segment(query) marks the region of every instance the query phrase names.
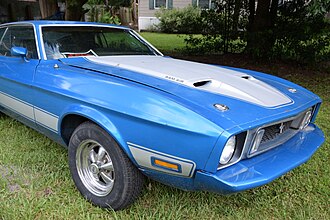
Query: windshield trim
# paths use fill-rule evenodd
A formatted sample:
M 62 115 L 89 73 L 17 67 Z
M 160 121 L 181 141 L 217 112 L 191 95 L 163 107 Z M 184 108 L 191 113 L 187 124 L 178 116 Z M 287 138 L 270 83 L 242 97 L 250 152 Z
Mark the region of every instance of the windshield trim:
M 88 24 L 47 24 L 43 25 L 39 25 L 39 30 L 41 34 L 41 38 L 40 40 L 41 44 L 42 56 L 43 60 L 48 60 L 46 55 L 44 43 L 43 34 L 42 28 L 47 27 L 65 27 L 70 26 L 70 27 L 74 26 L 83 27 L 89 26 L 87 27 L 103 27 L 108 28 L 125 30 L 129 31 L 132 35 L 144 44 L 150 49 L 152 49 L 155 53 L 156 51 L 155 56 L 164 56 L 162 53 L 151 44 L 133 30 L 129 28 L 120 26 L 114 26 L 98 24 L 92 24 L 94 25 Z

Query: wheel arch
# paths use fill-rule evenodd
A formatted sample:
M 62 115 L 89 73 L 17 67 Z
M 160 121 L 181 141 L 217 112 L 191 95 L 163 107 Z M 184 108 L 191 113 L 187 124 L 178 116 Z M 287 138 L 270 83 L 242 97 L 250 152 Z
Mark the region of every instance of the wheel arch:
M 67 147 L 69 144 L 70 138 L 76 128 L 81 124 L 87 121 L 90 121 L 101 127 L 103 129 L 113 138 L 124 151 L 128 156 L 130 158 L 132 158 L 130 151 L 120 132 L 117 128 L 105 114 L 97 110 L 87 106 L 77 105 L 79 106 L 70 106 L 65 112 L 62 116 L 59 121 L 60 135 Z

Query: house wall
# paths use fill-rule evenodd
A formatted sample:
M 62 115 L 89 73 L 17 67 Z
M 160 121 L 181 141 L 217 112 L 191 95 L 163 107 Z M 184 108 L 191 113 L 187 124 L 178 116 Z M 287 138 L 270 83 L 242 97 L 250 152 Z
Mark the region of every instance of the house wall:
M 155 25 L 159 23 L 159 21 L 155 16 L 155 12 L 159 9 L 152 9 L 154 10 L 149 9 L 149 0 L 139 0 L 138 11 L 138 23 L 139 31 L 144 30 L 146 30 L 155 29 Z M 187 6 L 192 4 L 192 0 L 173 0 L 173 8 L 183 8 Z
M 174 0 L 173 3 L 173 7 L 176 8 L 183 8 L 189 5 L 192 5 L 192 0 Z
M 154 17 L 154 12 L 157 10 L 150 10 L 149 7 L 149 0 L 139 0 L 138 10 L 139 16 L 140 17 Z

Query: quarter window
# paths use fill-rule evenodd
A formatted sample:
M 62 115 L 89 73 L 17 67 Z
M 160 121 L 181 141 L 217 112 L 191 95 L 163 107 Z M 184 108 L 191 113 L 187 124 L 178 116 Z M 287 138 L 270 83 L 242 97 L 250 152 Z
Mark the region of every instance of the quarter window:
M 35 38 L 34 34 L 34 30 L 32 26 L 15 26 L 11 27 L 8 27 L 7 31 L 5 33 L 0 42 L 0 56 L 6 56 L 10 57 L 11 55 L 11 48 L 14 47 L 23 47 L 27 49 L 27 58 L 30 59 L 38 59 L 38 55 L 37 51 Z M 0 29 L 0 33 L 1 35 L 1 31 Z

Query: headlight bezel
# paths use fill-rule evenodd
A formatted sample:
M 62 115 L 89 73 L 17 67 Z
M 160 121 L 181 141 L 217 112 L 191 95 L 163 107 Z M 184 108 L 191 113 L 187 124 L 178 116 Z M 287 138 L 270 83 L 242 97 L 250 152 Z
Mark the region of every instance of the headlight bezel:
M 228 137 L 222 150 L 220 156 L 219 154 L 218 165 L 217 170 L 219 170 L 234 164 L 240 161 L 243 155 L 243 150 L 245 146 L 246 142 L 247 135 L 248 131 L 245 131 L 240 133 L 232 135 L 229 137 Z M 226 145 L 228 142 L 234 135 L 236 140 L 235 147 L 233 154 L 227 163 L 225 164 L 220 163 L 220 159 L 222 155 Z
M 299 127 L 300 130 L 303 130 L 304 129 L 310 124 L 313 117 L 313 111 L 314 110 L 310 109 L 309 110 L 305 112 L 304 116 Z

